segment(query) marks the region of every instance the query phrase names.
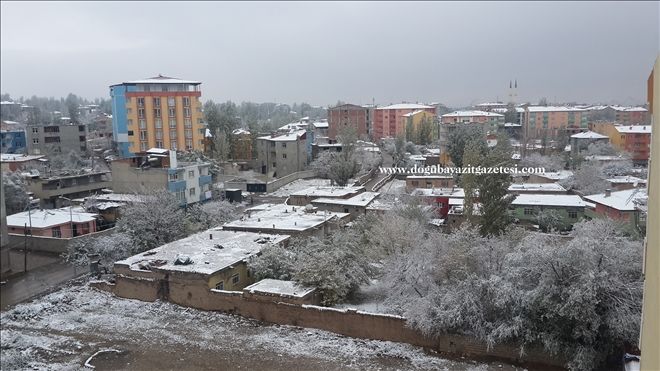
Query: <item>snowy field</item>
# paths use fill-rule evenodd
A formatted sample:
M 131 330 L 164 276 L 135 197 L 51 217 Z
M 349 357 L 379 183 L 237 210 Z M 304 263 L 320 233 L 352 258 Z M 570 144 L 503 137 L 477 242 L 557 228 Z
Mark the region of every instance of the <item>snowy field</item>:
M 103 353 L 89 362 L 98 370 L 159 369 L 306 370 L 405 370 L 410 369 L 433 370 L 520 370 L 509 365 L 497 363 L 488 364 L 461 360 L 447 360 L 418 348 L 404 344 L 348 338 L 323 331 L 289 326 L 268 325 L 234 316 L 196 310 L 162 302 L 149 303 L 119 298 L 81 285 L 70 286 L 29 303 L 22 304 L 1 314 L 2 370 L 43 369 L 67 370 L 88 369 L 82 366 L 90 356 L 102 349 L 115 349 L 121 353 Z

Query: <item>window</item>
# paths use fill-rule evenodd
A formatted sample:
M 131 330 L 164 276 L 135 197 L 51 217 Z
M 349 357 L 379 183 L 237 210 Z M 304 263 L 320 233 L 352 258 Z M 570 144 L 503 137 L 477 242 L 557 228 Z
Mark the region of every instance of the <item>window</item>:
M 196 189 L 194 188 L 190 188 L 189 191 L 189 195 L 191 196 L 195 196 L 196 194 Z
M 172 117 L 176 117 L 176 109 L 174 107 L 170 107 L 168 110 L 169 117 L 174 118 Z
M 231 276 L 232 285 L 233 284 L 238 284 L 240 281 L 240 276 L 238 273 Z
M 86 137 L 84 136 L 79 136 L 79 141 L 82 142 L 86 141 Z
M 344 208 L 344 213 L 349 213 L 349 209 L 348 208 Z
M 157 140 L 162 140 L 163 138 L 163 131 L 161 130 L 156 130 L 156 131 L 155 135 Z
M 132 126 L 133 124 L 133 120 L 132 119 L 128 119 L 128 126 Z
M 161 101 L 160 97 L 154 97 L 153 99 L 153 103 L 154 107 L 160 108 L 161 106 Z
M 417 187 L 419 185 L 419 181 L 415 180 L 414 180 L 411 182 L 412 186 Z
M 190 118 L 184 118 L 184 126 L 187 128 L 191 128 L 192 126 L 192 122 Z
M 161 109 L 159 108 L 154 108 L 154 117 L 156 118 L 160 118 L 161 116 Z
M 85 125 L 80 125 L 78 126 L 79 132 L 84 132 L 85 130 Z
M 155 127 L 158 128 L 162 128 L 163 124 L 162 123 L 162 119 L 158 118 L 156 119 L 155 120 Z
M 273 168 L 277 167 L 276 166 L 276 162 L 273 162 L 272 165 Z
M 186 150 L 192 150 L 193 145 L 193 141 L 189 139 L 187 139 L 186 142 Z
M 282 156 L 283 159 L 286 159 L 287 158 L 287 154 L 285 153 L 283 153 Z
M 173 173 L 169 174 L 169 181 L 174 181 L 178 180 L 178 173 Z
M 163 143 L 162 141 L 158 141 L 157 139 L 156 144 L 156 148 L 163 148 Z
M 569 218 L 573 219 L 577 219 L 577 211 L 573 210 L 569 210 L 568 213 Z
M 37 138 L 33 138 L 33 144 L 39 144 L 39 139 Z
M 128 136 L 133 136 L 134 135 L 134 131 L 130 130 L 128 132 Z
M 140 150 L 143 151 L 147 151 L 147 142 L 141 142 L 140 145 Z
M 194 170 L 189 170 L 188 172 L 188 176 L 189 178 L 193 178 L 195 177 L 195 173 Z
M 284 148 L 286 148 L 286 142 L 283 142 L 281 147 Z
M 132 108 L 128 107 L 126 108 L 127 114 L 131 114 L 132 112 Z
M 142 129 L 146 129 L 146 120 L 142 119 L 140 119 L 139 122 L 139 128 Z
M 183 104 L 184 107 L 189 107 L 190 105 L 190 97 L 184 97 L 182 98 Z
M 192 138 L 192 130 L 185 130 L 185 138 Z
M 170 130 L 170 139 L 175 139 L 177 138 L 177 134 L 176 130 Z
M 173 97 L 168 97 L 168 107 L 174 107 L 175 105 L 175 98 Z
M 220 290 L 224 290 L 224 283 L 225 282 L 221 281 L 216 284 L 215 289 Z
M 189 107 L 184 107 L 184 117 L 189 117 L 191 116 L 191 112 Z
M 177 124 L 176 121 L 176 119 L 172 118 L 169 119 L 169 124 L 170 128 L 175 128 Z
M 39 132 L 39 128 L 35 127 L 32 128 L 32 133 L 37 133 Z
M 533 209 L 531 208 L 524 208 L 524 215 L 533 215 Z
M 144 107 L 144 98 L 142 97 L 138 97 L 137 99 L 137 103 L 138 107 Z
M 172 150 L 176 150 L 177 148 L 177 142 L 175 141 L 170 141 L 170 149 Z
M 138 117 L 141 118 L 145 118 L 145 110 L 143 108 L 139 108 L 141 109 L 138 109 Z
M 53 227 L 52 230 L 52 237 L 59 238 L 63 237 L 62 236 L 61 231 L 61 227 L 57 226 L 59 227 Z
M 144 141 L 147 140 L 147 131 L 140 131 L 140 140 Z

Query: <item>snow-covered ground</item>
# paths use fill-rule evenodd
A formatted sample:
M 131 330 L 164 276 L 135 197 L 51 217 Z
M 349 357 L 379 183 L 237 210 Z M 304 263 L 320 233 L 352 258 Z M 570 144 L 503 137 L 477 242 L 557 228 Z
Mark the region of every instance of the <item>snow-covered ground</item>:
M 186 308 L 164 302 L 149 303 L 115 297 L 80 284 L 71 285 L 32 302 L 23 304 L 1 314 L 1 326 L 2 369 L 79 369 L 91 355 L 102 349 L 115 349 L 122 353 L 102 353 L 90 362 L 98 369 L 224 369 L 279 370 L 317 369 L 340 370 L 352 369 L 369 370 L 419 369 L 438 370 L 519 370 L 513 366 L 497 363 L 488 364 L 462 360 L 448 360 L 410 345 L 388 342 L 348 338 L 324 331 L 287 326 L 267 325 L 238 317 Z
M 405 189 L 406 185 L 406 181 L 404 180 L 395 179 L 387 183 L 380 188 L 378 191 L 385 195 L 401 195 L 406 193 Z

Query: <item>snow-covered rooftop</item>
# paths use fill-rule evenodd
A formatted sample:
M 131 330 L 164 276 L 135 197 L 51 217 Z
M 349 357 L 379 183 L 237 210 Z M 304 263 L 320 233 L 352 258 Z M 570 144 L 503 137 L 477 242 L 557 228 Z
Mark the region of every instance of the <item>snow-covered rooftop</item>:
M 565 188 L 557 183 L 529 183 L 515 184 L 515 183 L 510 185 L 508 189 L 509 192 L 519 192 L 523 191 L 528 192 L 566 192 Z
M 296 130 L 298 131 L 294 131 L 287 133 L 274 136 L 266 136 L 258 137 L 258 139 L 266 140 L 271 141 L 297 141 L 300 137 L 306 133 L 306 131 L 304 130 Z
M 244 288 L 243 291 L 253 293 L 257 293 L 268 294 L 287 297 L 302 298 L 315 291 L 315 288 L 302 286 L 294 281 L 290 281 L 271 279 L 264 279 Z
M 528 108 L 529 112 L 577 112 L 586 111 L 585 109 L 577 108 L 578 107 L 564 106 L 529 106 Z
M 173 271 L 197 273 L 209 275 L 222 270 L 260 252 L 262 248 L 270 244 L 277 244 L 287 240 L 289 236 L 283 235 L 257 234 L 259 233 L 226 231 L 215 228 L 189 236 L 183 239 L 172 242 L 114 263 L 137 271 L 150 270 Z M 192 264 L 175 264 L 177 257 L 184 258 L 190 258 Z
M 302 232 L 312 228 L 320 227 L 326 222 L 333 219 L 343 219 L 349 217 L 350 213 L 339 213 L 327 211 L 321 211 L 315 210 L 311 212 L 306 212 L 306 207 L 300 206 L 292 206 L 284 204 L 265 204 L 255 208 L 246 210 L 246 214 L 241 219 L 230 222 L 224 225 L 222 229 L 231 230 L 264 230 L 281 231 Z
M 327 128 L 329 127 L 329 123 L 327 122 L 313 122 L 312 125 L 316 128 L 322 129 L 323 128 Z
M 154 77 L 143 79 L 124 82 L 124 84 L 192 84 L 196 85 L 202 83 L 199 81 L 189 80 L 185 80 L 181 79 L 159 75 Z
M 405 117 L 411 117 L 423 112 L 427 112 L 428 111 L 420 110 L 415 110 L 415 111 L 402 115 Z
M 53 209 L 35 210 L 27 211 L 7 216 L 7 226 L 17 227 L 32 226 L 32 228 L 49 228 L 73 222 L 74 223 L 82 223 L 94 221 L 98 215 L 97 214 L 81 212 L 76 208 L 72 208 L 71 212 L 68 206 L 67 208 Z
M 547 172 L 539 174 L 535 174 L 535 175 L 546 178 L 547 179 L 558 181 L 559 180 L 566 179 L 572 176 L 573 176 L 573 172 L 569 170 L 560 170 L 562 171 L 554 172 Z
M 250 131 L 242 128 L 239 128 L 232 131 L 233 136 L 234 135 L 249 135 L 251 134 Z
M 633 211 L 637 208 L 634 200 L 638 198 L 643 198 L 647 197 L 646 189 L 634 188 L 633 189 L 611 192 L 609 196 L 605 193 L 598 194 L 587 196 L 585 196 L 585 199 L 621 211 Z
M 430 109 L 435 108 L 431 106 L 414 103 L 400 103 L 398 104 L 394 104 L 387 106 L 379 107 L 376 109 L 400 109 L 404 110 L 406 109 L 417 110 Z
M 490 112 L 475 110 L 472 110 L 468 111 L 456 111 L 442 115 L 441 117 L 445 118 L 446 117 L 483 117 L 481 116 L 488 117 L 504 117 L 504 115 L 498 113 Z
M 465 196 L 464 190 L 461 188 L 415 188 L 411 193 L 411 195 L 416 196 L 429 196 L 429 197 L 433 196 L 455 198 L 464 198 Z
M 652 129 L 651 125 L 616 125 L 615 128 L 619 133 L 623 133 L 628 134 L 628 133 L 641 134 L 639 133 L 646 134 L 650 134 L 652 130 Z
M 511 205 L 518 206 L 541 206 L 586 207 L 587 205 L 580 196 L 574 195 L 537 194 L 522 194 L 517 196 Z
M 615 177 L 607 179 L 608 182 L 615 184 L 634 184 L 641 183 L 645 184 L 647 182 L 646 179 L 639 178 L 634 176 L 615 176 Z
M 570 138 L 583 139 L 606 139 L 609 137 L 592 131 L 587 131 L 585 132 L 578 133 L 570 136 L 572 137 Z
M 148 196 L 143 195 L 131 194 L 110 193 L 108 194 L 101 194 L 88 197 L 86 198 L 98 201 L 114 202 L 129 203 L 139 203 L 144 201 Z
M 44 155 L 32 155 L 16 154 L 12 154 L 2 153 L 0 156 L 0 161 L 3 162 L 22 162 L 41 159 L 45 157 Z
M 411 180 L 418 179 L 453 179 L 453 176 L 449 174 L 433 174 L 431 175 L 409 175 L 405 178 L 408 179 L 413 179 Z
M 336 198 L 319 198 L 312 201 L 312 204 L 326 204 L 341 205 L 352 206 L 365 207 L 371 203 L 375 199 L 379 196 L 379 192 L 364 192 L 359 194 L 348 199 Z
M 356 194 L 364 190 L 364 187 L 360 186 L 348 186 L 344 187 L 324 186 L 314 186 L 308 188 L 291 193 L 291 196 L 318 197 L 338 198 L 342 198 L 351 195 Z

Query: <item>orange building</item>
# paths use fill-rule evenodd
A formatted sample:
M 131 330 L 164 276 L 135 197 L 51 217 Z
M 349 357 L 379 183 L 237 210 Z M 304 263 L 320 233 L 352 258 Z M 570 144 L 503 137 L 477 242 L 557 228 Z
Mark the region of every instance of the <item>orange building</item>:
M 425 111 L 433 114 L 437 113 L 435 107 L 425 105 L 409 103 L 403 103 L 377 108 L 374 110 L 373 131 L 372 138 L 377 141 L 386 138 L 393 138 L 401 135 L 405 135 L 405 129 L 407 121 L 407 117 L 404 115 L 417 111 Z
M 650 153 L 651 133 L 651 125 L 619 125 L 612 123 L 600 123 L 593 126 L 593 130 L 601 134 L 606 135 L 610 138 L 610 143 L 617 149 L 630 153 L 632 161 L 636 163 L 644 164 L 648 161 Z
M 526 106 L 524 114 L 524 127 L 528 139 L 553 138 L 558 137 L 562 132 L 566 132 L 571 135 L 588 129 L 588 110 L 580 108 L 563 106 Z

